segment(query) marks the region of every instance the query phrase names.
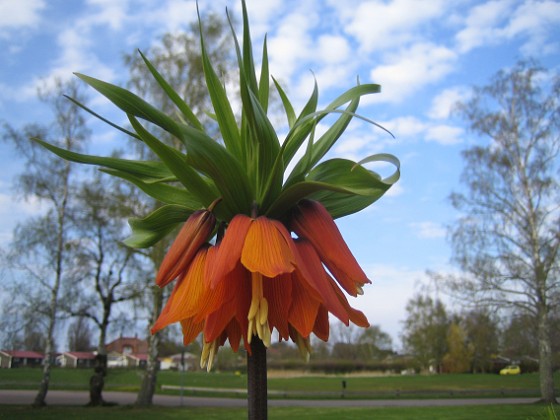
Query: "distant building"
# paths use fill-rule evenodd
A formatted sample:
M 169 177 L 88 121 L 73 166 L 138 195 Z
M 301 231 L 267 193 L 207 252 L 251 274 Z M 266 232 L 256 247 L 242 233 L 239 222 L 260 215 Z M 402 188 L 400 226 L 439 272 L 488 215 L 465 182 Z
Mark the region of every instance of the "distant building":
M 44 358 L 44 355 L 40 353 L 32 351 L 10 350 L 0 350 L 0 367 L 3 368 L 31 367 L 40 367 Z
M 71 368 L 93 368 L 95 361 L 95 352 L 64 352 L 57 357 L 57 364 L 62 367 Z
M 125 355 L 126 361 L 126 366 L 132 368 L 145 368 L 147 364 L 148 357 L 148 353 L 144 353 L 140 354 L 127 354 Z
M 126 367 L 127 363 L 126 358 L 126 356 L 119 352 L 115 351 L 109 351 L 107 355 L 107 367 L 111 368 Z
M 148 353 L 148 342 L 145 340 L 141 340 L 136 337 L 121 337 L 111 342 L 106 345 L 106 349 L 108 353 L 113 352 L 120 353 L 124 355 L 133 354 L 143 354 Z

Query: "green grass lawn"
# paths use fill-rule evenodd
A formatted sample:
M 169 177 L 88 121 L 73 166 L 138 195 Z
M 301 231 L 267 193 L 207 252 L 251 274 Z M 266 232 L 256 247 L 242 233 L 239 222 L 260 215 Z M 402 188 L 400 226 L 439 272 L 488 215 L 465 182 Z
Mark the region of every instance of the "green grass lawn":
M 327 398 L 342 395 L 342 381 L 346 382 L 345 396 L 352 398 L 435 398 L 481 396 L 485 397 L 512 396 L 539 396 L 538 374 L 525 374 L 513 376 L 503 376 L 491 374 L 443 374 L 445 375 L 379 376 L 337 376 L 333 375 L 292 377 L 281 377 L 271 376 L 268 382 L 269 390 L 279 392 L 279 397 L 301 397 L 307 395 L 314 398 L 323 396 Z M 158 374 L 158 392 L 178 395 L 179 391 L 161 391 L 161 385 L 209 388 L 246 389 L 246 375 L 230 373 L 219 373 L 163 371 Z M 0 389 L 36 389 L 43 373 L 39 368 L 0 369 Z M 87 389 L 91 370 L 54 368 L 51 375 L 51 389 Z M 106 379 L 106 390 L 130 391 L 134 392 L 139 389 L 142 370 L 111 369 Z M 555 374 L 555 383 L 560 384 L 560 373 Z
M 319 419 L 323 420 L 358 419 L 374 418 L 392 420 L 412 419 L 441 420 L 447 419 L 462 420 L 475 419 L 479 420 L 504 419 L 554 419 L 547 414 L 549 408 L 544 405 L 527 405 L 470 406 L 466 407 L 410 407 L 378 408 L 297 408 L 273 407 L 269 408 L 269 419 Z M 144 409 L 129 407 L 110 407 L 94 408 L 72 407 L 48 407 L 40 409 L 18 406 L 2 406 L 0 412 L 0 419 L 31 419 L 35 420 L 54 419 L 67 419 L 96 420 L 102 418 L 106 420 L 120 420 L 130 418 L 137 420 L 170 419 L 183 419 L 196 420 L 201 419 L 226 419 L 231 420 L 248 418 L 246 409 L 219 408 L 169 408 L 155 407 Z M 556 417 L 560 415 L 556 408 Z
M 342 380 L 346 381 L 346 391 L 363 398 L 393 398 L 395 390 L 400 390 L 401 397 L 428 398 L 450 397 L 449 391 L 469 393 L 452 395 L 456 397 L 475 396 L 500 396 L 503 391 L 507 394 L 527 390 L 538 396 L 538 374 L 525 374 L 517 376 L 481 375 L 457 375 L 375 376 L 331 376 L 269 377 L 269 389 L 288 393 L 290 397 L 303 395 L 296 393 L 340 392 Z M 395 419 L 537 419 L 554 419 L 546 413 L 548 407 L 536 404 L 528 405 L 500 405 L 449 407 L 330 408 L 269 407 L 269 419 L 362 419 L 366 418 Z M 95 408 L 50 406 L 42 409 L 33 409 L 28 406 L 0 406 L 0 419 L 100 419 L 173 419 L 186 418 L 190 420 L 205 419 L 246 419 L 246 409 L 230 408 L 179 408 L 157 407 L 145 409 L 123 406 Z M 158 376 L 158 385 L 183 385 L 187 387 L 216 388 L 246 388 L 246 376 L 231 373 L 179 372 L 163 371 Z M 0 374 L 0 389 L 37 389 L 41 376 L 41 369 L 1 369 Z M 91 374 L 89 370 L 59 368 L 52 371 L 51 389 L 86 389 Z M 141 377 L 141 370 L 109 370 L 106 380 L 106 390 L 138 391 Z M 559 384 L 560 378 L 556 373 L 555 380 Z M 556 408 L 557 419 L 560 414 Z

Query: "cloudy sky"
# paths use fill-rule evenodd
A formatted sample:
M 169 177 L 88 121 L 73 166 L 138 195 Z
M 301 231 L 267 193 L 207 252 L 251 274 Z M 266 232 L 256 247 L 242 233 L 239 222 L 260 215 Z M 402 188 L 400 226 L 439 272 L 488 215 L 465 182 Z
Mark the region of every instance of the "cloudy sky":
M 364 212 L 339 220 L 339 225 L 352 250 L 373 281 L 353 304 L 364 311 L 372 324 L 378 324 L 398 341 L 406 301 L 428 283 L 425 270 L 452 270 L 445 227 L 457 217 L 446 197 L 460 188 L 461 150 L 477 141 L 450 111 L 456 100 L 467 98 L 473 86 L 486 84 L 497 71 L 513 66 L 518 59 L 535 57 L 546 67 L 557 70 L 560 65 L 560 2 L 548 0 L 510 0 L 488 1 L 458 0 L 247 0 L 256 52 L 260 51 L 263 37 L 268 36 L 271 73 L 285 84 L 291 98 L 300 106 L 311 92 L 314 74 L 319 85 L 320 101 L 325 104 L 357 82 L 382 84 L 382 93 L 363 100 L 359 113 L 384 125 L 395 134 L 396 140 L 366 123 L 352 124 L 334 152 L 339 156 L 359 159 L 376 152 L 394 153 L 402 162 L 402 179 L 387 195 Z M 118 84 L 124 84 L 128 74 L 122 63 L 122 54 L 146 49 L 165 33 L 179 31 L 196 18 L 194 0 L 17 0 L 0 0 L 0 121 L 19 127 L 26 123 L 50 120 L 49 111 L 36 100 L 36 88 L 57 78 L 69 78 L 77 71 Z M 14 200 L 12 186 L 15 175 L 24 169 L 6 143 L 0 143 L 0 246 L 8 246 L 15 223 L 41 210 L 40 203 Z M 108 129 L 95 123 L 92 147 L 122 147 L 123 139 Z M 199 0 L 200 10 L 224 12 L 226 7 L 239 17 L 239 0 Z M 100 113 L 113 112 L 104 101 L 93 102 Z

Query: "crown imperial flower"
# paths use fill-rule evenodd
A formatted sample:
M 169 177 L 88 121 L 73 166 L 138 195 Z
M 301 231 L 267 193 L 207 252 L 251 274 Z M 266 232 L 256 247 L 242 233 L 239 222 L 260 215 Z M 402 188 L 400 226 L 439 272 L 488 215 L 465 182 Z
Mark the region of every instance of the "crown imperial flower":
M 130 220 L 133 235 L 125 242 L 132 247 L 150 247 L 182 224 L 157 273 L 156 284 L 162 288 L 173 283 L 173 290 L 152 329 L 153 334 L 171 323 L 180 322 L 185 345 L 202 333 L 205 339 L 200 364 L 210 369 L 218 349 L 228 341 L 235 352 L 242 343 L 249 352 L 255 336 L 268 346 L 275 331 L 279 340 L 293 340 L 305 358 L 309 357 L 311 333 L 326 341 L 329 336 L 329 313 L 347 325 L 351 322 L 362 327 L 370 325 L 365 315 L 351 306 L 346 295 L 356 297 L 370 281 L 345 243 L 333 219 L 361 211 L 381 197 L 399 179 L 399 161 L 389 154 L 372 155 L 358 162 L 338 158 L 324 159 L 353 118 L 377 124 L 356 114 L 361 96 L 380 92 L 380 86 L 373 84 L 359 84 L 343 93 L 322 110 L 317 110 L 318 90 L 317 85 L 298 116 L 281 85 L 272 78 L 287 118 L 287 136 L 280 140 L 267 114 L 270 80 L 266 41 L 263 46 L 259 78 L 256 74 L 246 8 L 243 0 L 243 46 L 239 45 L 232 27 L 238 61 L 241 108 L 241 124 L 237 120 L 224 86 L 213 67 L 201 35 L 202 64 L 209 95 L 221 136 L 216 142 L 190 108 L 144 55 L 143 59 L 150 72 L 180 113 L 179 120 L 167 115 L 126 89 L 80 74 L 76 75 L 107 98 L 127 115 L 133 131 L 109 123 L 149 147 L 157 158 L 148 162 L 86 155 L 58 148 L 39 139 L 34 140 L 67 160 L 101 166 L 114 175 L 131 182 L 163 205 L 143 218 Z M 394 164 L 397 170 L 386 179 L 363 165 L 377 160 Z M 143 126 L 146 122 L 176 139 L 181 147 L 171 147 Z M 328 115 L 336 115 L 336 122 L 316 139 L 315 127 Z M 305 151 L 299 161 L 293 162 L 300 150 Z

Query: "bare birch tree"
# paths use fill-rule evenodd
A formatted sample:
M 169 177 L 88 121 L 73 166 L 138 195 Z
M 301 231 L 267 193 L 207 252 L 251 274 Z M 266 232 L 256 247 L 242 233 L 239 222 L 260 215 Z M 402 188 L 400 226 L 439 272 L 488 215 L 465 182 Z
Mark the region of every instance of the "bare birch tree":
M 450 229 L 454 260 L 465 275 L 448 278 L 448 286 L 466 302 L 516 309 L 532 317 L 537 325 L 540 369 L 540 388 L 542 401 L 555 402 L 552 369 L 551 338 L 551 313 L 560 303 L 560 185 L 559 181 L 560 125 L 560 76 L 549 72 L 530 62 L 520 62 L 509 70 L 499 72 L 488 86 L 475 89 L 472 99 L 458 105 L 459 113 L 469 125 L 473 134 L 477 136 L 477 144 L 463 151 L 465 166 L 461 177 L 465 192 L 453 193 L 450 200 L 461 216 Z
M 53 109 L 54 121 L 48 126 L 30 124 L 19 130 L 4 123 L 3 139 L 11 143 L 19 155 L 23 157 L 25 170 L 16 180 L 17 190 L 25 199 L 38 201 L 46 206 L 46 213 L 32 218 L 16 227 L 12 244 L 10 259 L 25 279 L 24 289 L 28 294 L 25 300 L 26 307 L 40 314 L 40 320 L 45 328 L 46 345 L 44 350 L 43 375 L 38 392 L 34 401 L 35 406 L 44 406 L 50 382 L 50 376 L 55 350 L 55 334 L 60 313 L 61 290 L 64 279 L 76 275 L 76 266 L 72 263 L 73 251 L 71 232 L 71 198 L 73 187 L 71 164 L 58 158 L 40 146 L 33 143 L 29 138 L 36 137 L 46 139 L 51 143 L 72 151 L 80 151 L 89 135 L 84 119 L 77 106 L 64 98 L 62 94 L 67 94 L 85 103 L 85 98 L 75 82 L 64 83 L 57 81 L 53 89 L 39 91 L 39 98 Z

